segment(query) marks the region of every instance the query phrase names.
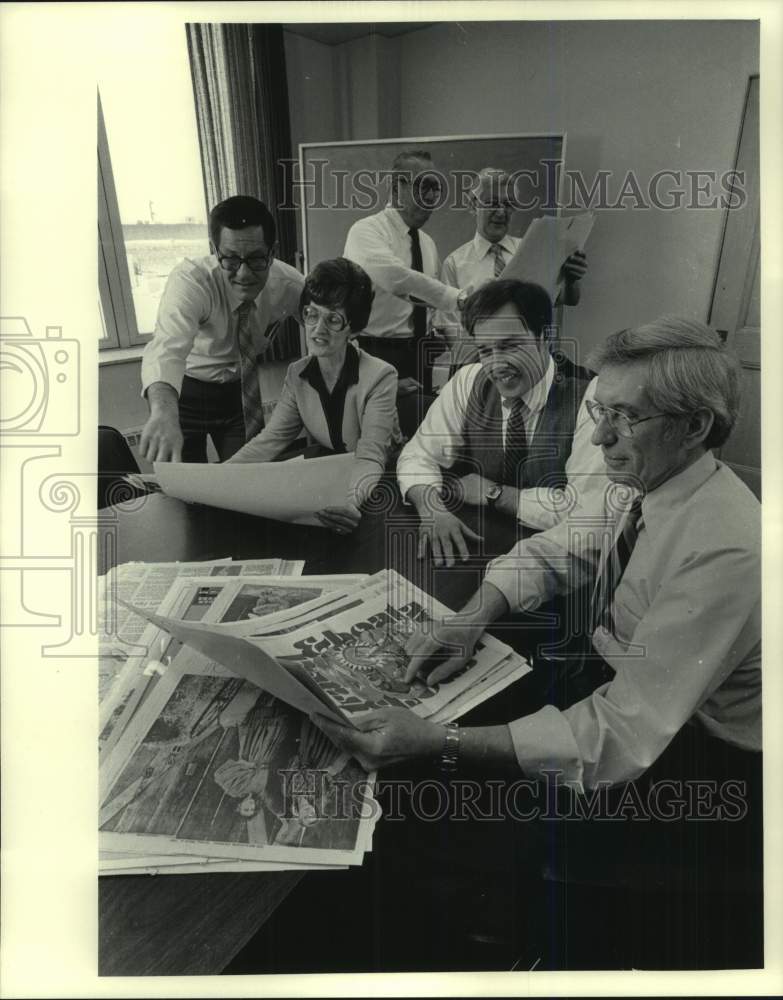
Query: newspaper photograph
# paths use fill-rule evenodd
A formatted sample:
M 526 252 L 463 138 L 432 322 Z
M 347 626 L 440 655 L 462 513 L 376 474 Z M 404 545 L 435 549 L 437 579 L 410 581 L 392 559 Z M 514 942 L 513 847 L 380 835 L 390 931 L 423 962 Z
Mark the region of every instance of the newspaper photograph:
M 330 742 L 305 716 L 243 679 L 216 675 L 209 667 L 193 662 L 188 673 L 170 671 L 163 675 L 123 735 L 114 753 L 123 762 L 102 803 L 99 822 L 101 850 L 129 853 L 192 855 L 253 861 L 329 864 L 359 864 L 370 845 L 376 810 L 371 795 L 375 775 L 369 775 Z

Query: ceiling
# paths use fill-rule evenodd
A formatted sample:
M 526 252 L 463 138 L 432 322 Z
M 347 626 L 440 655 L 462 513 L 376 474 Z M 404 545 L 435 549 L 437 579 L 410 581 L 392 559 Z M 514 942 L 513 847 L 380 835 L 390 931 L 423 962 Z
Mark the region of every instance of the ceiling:
M 437 22 L 377 22 L 370 21 L 361 23 L 286 23 L 281 26 L 287 31 L 327 45 L 337 45 L 347 41 L 373 34 L 379 34 L 385 37 L 392 37 L 428 27 Z

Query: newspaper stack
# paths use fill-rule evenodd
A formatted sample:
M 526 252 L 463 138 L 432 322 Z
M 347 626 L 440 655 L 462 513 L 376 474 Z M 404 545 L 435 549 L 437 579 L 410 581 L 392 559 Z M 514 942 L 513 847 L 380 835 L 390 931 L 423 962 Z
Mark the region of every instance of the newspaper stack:
M 450 611 L 391 570 L 368 578 L 316 577 L 249 579 L 190 579 L 161 605 L 163 615 L 139 608 L 156 635 L 167 634 L 174 653 L 118 737 L 112 732 L 102 754 L 101 863 L 102 871 L 162 871 L 270 869 L 358 864 L 371 846 L 372 830 L 380 812 L 372 796 L 375 778 L 334 746 L 308 721 L 313 711 L 347 723 L 380 706 L 401 706 L 436 721 L 451 721 L 503 688 L 530 669 L 522 658 L 494 638 L 484 635 L 464 671 L 433 688 L 419 680 L 405 684 L 405 643 L 412 630 Z

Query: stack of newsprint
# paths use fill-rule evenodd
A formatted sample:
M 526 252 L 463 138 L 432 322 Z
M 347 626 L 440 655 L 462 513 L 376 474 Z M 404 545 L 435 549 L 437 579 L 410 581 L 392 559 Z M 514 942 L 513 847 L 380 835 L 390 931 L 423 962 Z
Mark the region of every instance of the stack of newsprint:
M 100 748 L 100 872 L 122 874 L 334 868 L 363 863 L 380 810 L 373 796 L 376 776 L 335 746 L 308 719 L 314 712 L 348 724 L 381 706 L 402 706 L 437 722 L 452 721 L 528 672 L 528 664 L 506 645 L 485 634 L 463 672 L 432 688 L 418 680 L 405 684 L 406 640 L 416 627 L 450 611 L 394 571 L 385 570 L 370 576 L 301 576 L 303 563 L 264 561 L 120 565 L 102 578 L 102 612 Z

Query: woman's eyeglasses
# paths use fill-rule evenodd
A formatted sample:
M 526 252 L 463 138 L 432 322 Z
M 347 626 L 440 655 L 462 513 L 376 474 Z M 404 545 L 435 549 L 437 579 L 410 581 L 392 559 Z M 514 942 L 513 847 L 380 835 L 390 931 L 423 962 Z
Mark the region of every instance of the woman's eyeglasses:
M 340 333 L 349 325 L 349 321 L 342 313 L 335 311 L 326 312 L 319 309 L 315 306 L 308 304 L 302 310 L 302 318 L 306 326 L 313 327 L 317 325 L 320 319 L 323 319 L 325 325 L 328 330 L 333 333 Z

